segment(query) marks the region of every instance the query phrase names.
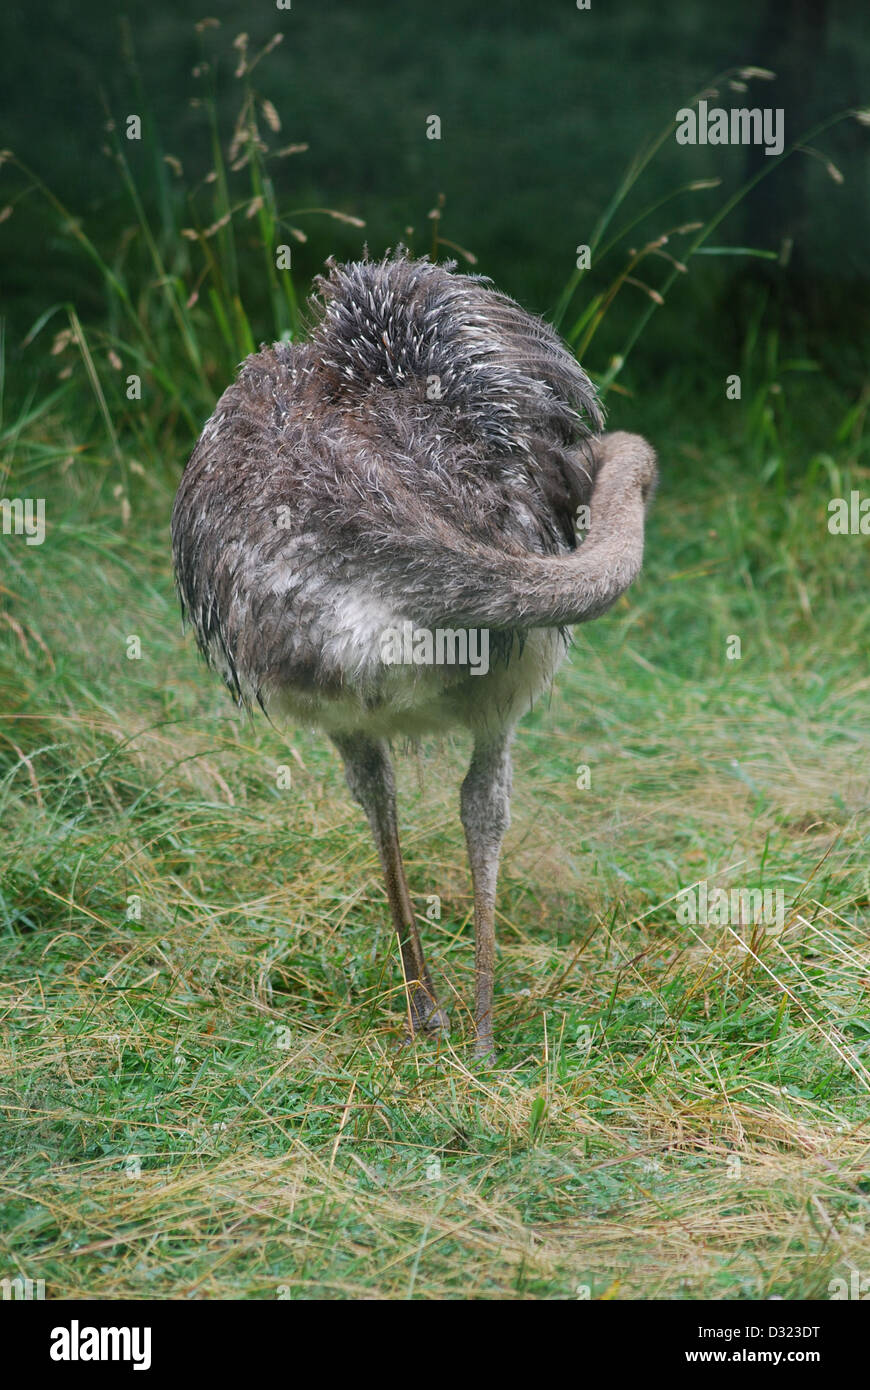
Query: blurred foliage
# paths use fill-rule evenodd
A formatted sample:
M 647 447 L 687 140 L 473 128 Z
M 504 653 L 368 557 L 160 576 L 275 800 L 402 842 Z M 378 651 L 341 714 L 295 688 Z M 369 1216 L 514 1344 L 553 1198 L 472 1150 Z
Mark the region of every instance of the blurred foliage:
M 146 209 L 167 235 L 187 210 L 174 159 L 203 175 L 214 152 L 202 104 L 215 72 L 202 67 L 247 32 L 251 52 L 279 31 L 284 38 L 257 70 L 257 87 L 280 116 L 283 140 L 309 146 L 276 174 L 276 200 L 339 210 L 365 220 L 365 229 L 332 221 L 305 223 L 306 242 L 294 247 L 294 280 L 304 287 L 329 254 L 345 257 L 406 241 L 419 253 L 431 246 L 431 213 L 443 196 L 443 234 L 475 253 L 478 268 L 532 309 L 551 314 L 574 267 L 577 244 L 586 242 L 628 159 L 713 73 L 736 63 L 768 66 L 779 75 L 753 102 L 786 106 L 786 139 L 841 108 L 866 105 L 870 26 L 862 3 L 808 5 L 802 0 L 740 0 L 727 6 L 689 0 L 644 6 L 633 0 L 580 12 L 571 4 L 469 6 L 450 0 L 430 11 L 389 0 L 363 6 L 328 1 L 284 10 L 219 3 L 209 9 L 218 24 L 196 33 L 204 6 L 191 0 L 136 9 L 126 19 L 107 4 L 53 0 L 37 9 L 8 9 L 0 19 L 0 47 L 6 58 L 2 139 L 70 206 L 107 259 L 130 225 L 129 202 L 106 153 L 106 110 L 120 123 L 131 111 L 142 115 L 146 138 L 127 154 Z M 796 157 L 777 170 L 722 227 L 723 241 L 764 245 L 778 254 L 783 237 L 795 237 L 790 264 L 708 261 L 689 289 L 678 282 L 666 314 L 654 316 L 636 372 L 654 377 L 661 362 L 683 362 L 688 373 L 708 369 L 711 357 L 738 352 L 762 283 L 794 338 L 789 351 L 824 354 L 822 365 L 851 389 L 863 384 L 870 302 L 864 254 L 868 216 L 868 139 L 851 120 L 825 135 L 823 159 Z M 12 352 L 46 302 L 73 298 L 85 324 L 106 314 L 105 287 L 97 273 L 85 274 L 73 239 L 52 227 L 41 201 L 28 197 L 0 229 Z M 726 196 L 758 166 L 758 151 L 723 147 L 680 147 L 670 140 L 638 189 L 643 207 L 687 180 L 721 177 Z M 225 152 L 231 140 L 240 100 L 232 60 L 218 67 L 214 103 Z M 263 275 L 244 288 L 255 338 L 269 336 L 270 288 Z M 603 346 L 615 351 L 638 307 L 625 295 L 611 310 Z M 722 199 L 714 190 L 673 203 L 673 220 L 711 214 Z M 637 228 L 639 244 L 663 230 L 656 217 Z M 442 140 L 426 139 L 426 117 L 441 116 Z M 722 105 L 744 104 L 742 93 L 724 91 Z M 836 187 L 824 161 L 830 159 L 845 179 Z

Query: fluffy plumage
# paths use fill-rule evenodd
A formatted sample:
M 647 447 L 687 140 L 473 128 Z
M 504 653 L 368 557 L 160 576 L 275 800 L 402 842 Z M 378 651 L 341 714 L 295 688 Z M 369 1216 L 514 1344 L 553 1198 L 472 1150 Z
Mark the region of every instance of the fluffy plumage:
M 479 278 L 402 256 L 332 268 L 312 302 L 313 330 L 306 345 L 279 344 L 248 358 L 203 431 L 178 490 L 171 524 L 180 598 L 203 651 L 240 701 L 288 708 L 335 726 L 330 703 L 384 704 L 398 677 L 379 662 L 382 629 L 406 620 L 428 627 L 472 626 L 493 629 L 494 655 L 505 661 L 523 647 L 515 637 L 537 625 L 560 626 L 580 618 L 577 585 L 533 558 L 568 554 L 576 545 L 574 518 L 578 505 L 590 503 L 597 461 L 589 440 L 603 418 L 591 382 L 550 329 Z M 584 596 L 597 612 L 611 600 L 606 565 L 598 575 L 598 591 Z M 435 674 L 447 688 L 462 682 L 463 673 L 451 667 Z

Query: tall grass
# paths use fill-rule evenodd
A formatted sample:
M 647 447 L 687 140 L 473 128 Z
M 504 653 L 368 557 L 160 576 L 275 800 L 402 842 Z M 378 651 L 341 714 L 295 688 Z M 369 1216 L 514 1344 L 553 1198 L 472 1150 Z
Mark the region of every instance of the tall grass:
M 158 461 L 168 440 L 195 436 L 216 398 L 241 361 L 264 337 L 291 339 L 300 332 L 300 313 L 292 266 L 292 247 L 307 240 L 301 222 L 319 215 L 363 228 L 363 220 L 341 210 L 279 204 L 274 171 L 286 160 L 307 150 L 306 144 L 279 139 L 282 121 L 274 105 L 257 91 L 256 68 L 282 40 L 279 33 L 257 53 L 250 53 L 244 33 L 233 42 L 231 79 L 240 89 L 235 124 L 226 142 L 218 123 L 217 85 L 227 72 L 208 42 L 214 20 L 196 25 L 203 55 L 193 72 L 198 91 L 192 102 L 202 114 L 211 153 L 210 167 L 192 176 L 177 156 L 164 151 L 137 73 L 128 30 L 126 52 L 140 112 L 121 118 L 106 110 L 104 154 L 114 162 L 133 220 L 116 249 L 101 246 L 37 173 L 9 150 L 2 157 L 22 178 L 8 205 L 11 211 L 24 196 L 41 196 L 52 216 L 102 278 L 106 299 L 105 321 L 84 327 L 72 302 L 49 305 L 32 326 L 24 345 L 34 344 L 51 324 L 64 321 L 54 338 L 51 353 L 65 363 L 60 378 L 69 380 L 76 367 L 69 354 L 76 353 L 97 405 L 111 455 L 121 462 L 120 441 Z M 142 165 L 151 165 L 150 185 L 158 190 L 156 218 L 148 209 L 139 185 L 146 178 Z M 243 295 L 258 286 L 256 332 Z M 130 376 L 141 379 L 141 396 L 131 395 Z
M 854 119 L 865 125 L 870 123 L 870 112 L 850 109 L 834 113 L 802 133 L 777 156 L 765 161 L 761 168 L 735 190 L 712 214 L 668 226 L 639 247 L 630 245 L 630 235 L 671 202 L 720 186 L 720 179 L 696 179 L 685 182 L 640 209 L 628 206 L 645 171 L 674 133 L 677 122 L 673 117 L 636 153 L 595 226 L 589 240 L 590 266 L 579 265 L 567 283 L 553 319 L 583 362 L 616 297 L 629 286 L 645 299 L 621 348 L 597 377 L 603 395 L 612 389 L 657 308 L 663 307 L 679 276 L 687 275 L 693 256 L 737 256 L 786 261 L 788 249 L 709 244 L 710 238 L 761 181 L 797 153 L 819 156 L 835 183 L 842 183 L 843 175 L 833 164 L 808 144 L 847 119 Z M 688 99 L 684 107 L 695 108 L 702 99 L 718 100 L 723 90 L 744 101 L 750 82 L 774 80 L 776 74 L 763 68 L 742 66 L 725 70 Z M 604 288 L 590 295 L 576 319 L 565 323 L 578 291 L 593 268 L 598 272 L 602 263 L 620 255 L 624 262 Z M 649 271 L 661 259 L 669 268 L 657 286 L 639 279 L 638 270 Z M 623 208 L 630 218 L 614 232 L 610 226 Z M 667 249 L 676 237 L 676 255 Z
M 11 213 L 23 197 L 40 196 L 65 235 L 71 237 L 103 281 L 106 307 L 104 321 L 84 327 L 74 302 L 49 305 L 32 326 L 24 344 L 34 344 L 51 324 L 64 320 L 51 345 L 67 380 L 77 371 L 70 354 L 75 352 L 96 404 L 108 451 L 124 475 L 124 453 L 131 447 L 159 461 L 169 441 L 189 442 L 241 360 L 265 339 L 294 339 L 304 328 L 292 266 L 292 249 L 307 240 L 306 219 L 325 216 L 363 230 L 363 220 L 346 210 L 296 206 L 278 195 L 277 175 L 286 160 L 303 155 L 308 145 L 287 139 L 278 110 L 257 88 L 258 70 L 283 39 L 279 32 L 254 54 L 244 33 L 237 35 L 227 55 L 217 20 L 204 20 L 196 26 L 201 57 L 193 70 L 193 106 L 201 113 L 210 152 L 209 167 L 194 172 L 175 154 L 165 151 L 138 73 L 130 30 L 124 25 L 124 50 L 144 138 L 131 138 L 130 119 L 106 111 L 106 155 L 114 161 L 133 221 L 117 247 L 102 247 L 38 175 L 9 150 L 0 156 L 21 177 L 6 206 Z M 643 176 L 675 131 L 673 118 L 635 154 L 589 237 L 592 270 L 578 268 L 567 282 L 553 319 L 603 392 L 624 390 L 618 379 L 652 317 L 697 256 L 781 257 L 782 248 L 711 245 L 710 238 L 760 181 L 797 153 L 819 155 L 838 183 L 843 176 L 808 143 L 847 118 L 867 123 L 866 111 L 837 112 L 802 134 L 712 211 L 665 225 L 637 247 L 632 237 L 667 207 L 717 187 L 719 179 L 689 179 L 652 203 L 637 204 Z M 594 361 L 596 338 L 617 298 L 627 292 L 643 298 L 636 320 L 620 348 L 605 364 Z M 753 66 L 727 69 L 687 100 L 691 107 L 724 91 L 742 95 L 751 83 L 771 79 L 775 74 Z M 471 266 L 476 256 L 443 235 L 444 197 L 440 194 L 431 213 L 431 257 L 457 254 Z M 237 113 L 231 131 L 220 130 L 218 89 L 229 80 L 238 90 Z M 770 403 L 759 405 L 751 427 L 759 439 L 771 423 Z M 590 273 L 598 284 L 578 313 L 575 300 Z M 142 399 L 129 395 L 132 373 L 142 380 Z M 139 182 L 157 191 L 150 214 Z M 654 275 L 655 266 L 666 267 L 663 279 Z

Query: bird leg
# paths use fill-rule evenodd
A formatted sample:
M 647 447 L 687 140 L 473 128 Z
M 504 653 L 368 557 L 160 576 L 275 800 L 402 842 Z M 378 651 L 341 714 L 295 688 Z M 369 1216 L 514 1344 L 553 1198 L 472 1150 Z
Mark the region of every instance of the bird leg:
M 510 748 L 512 730 L 505 730 L 494 736 L 476 738 L 470 766 L 461 788 L 461 815 L 465 832 L 473 884 L 475 921 L 475 1059 L 483 1059 L 495 1054 L 492 1024 L 495 956 L 495 908 L 496 886 L 501 845 L 510 822 L 511 767 Z
M 398 835 L 395 783 L 387 742 L 360 734 L 332 737 L 344 760 L 346 780 L 353 797 L 362 807 L 369 821 L 382 864 L 387 895 L 394 926 L 399 940 L 412 1034 L 418 1030 L 429 1032 L 449 1031 L 449 1018 L 440 1007 L 427 969 L 403 864 Z

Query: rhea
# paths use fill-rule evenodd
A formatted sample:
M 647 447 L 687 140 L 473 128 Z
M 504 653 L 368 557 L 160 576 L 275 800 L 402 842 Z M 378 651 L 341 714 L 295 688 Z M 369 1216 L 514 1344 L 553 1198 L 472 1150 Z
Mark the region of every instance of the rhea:
M 391 750 L 393 743 L 457 728 L 469 732 L 474 747 L 459 798 L 473 885 L 475 940 L 474 1054 L 492 1054 L 496 880 L 511 796 L 511 744 L 517 721 L 552 680 L 569 644 L 571 626 L 603 615 L 636 578 L 642 564 L 645 514 L 656 480 L 655 452 L 637 434 L 602 433 L 603 415 L 592 382 L 552 329 L 480 278 L 400 253 L 379 261 L 334 265 L 316 283 L 308 340 L 274 345 L 248 357 L 209 418 L 181 479 L 172 515 L 174 561 L 181 602 L 203 653 L 242 706 L 259 706 L 271 717 L 317 725 L 332 739 L 344 762 L 347 784 L 368 818 L 382 864 L 387 898 L 398 941 L 410 1032 L 438 1033 L 449 1028 L 425 959 L 401 854 Z M 469 635 L 487 655 L 486 669 L 470 660 Z

